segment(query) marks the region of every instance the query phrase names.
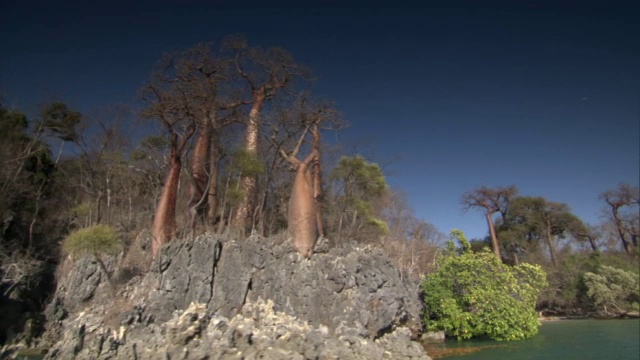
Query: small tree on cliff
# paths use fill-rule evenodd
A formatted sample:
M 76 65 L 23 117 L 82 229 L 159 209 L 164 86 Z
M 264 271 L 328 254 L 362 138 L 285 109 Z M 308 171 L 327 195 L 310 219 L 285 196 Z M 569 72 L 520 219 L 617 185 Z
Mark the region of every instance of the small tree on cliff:
M 119 253 L 123 248 L 123 242 L 115 229 L 107 225 L 95 225 L 90 227 L 77 230 L 68 235 L 63 242 L 63 250 L 69 254 L 74 255 L 89 255 L 94 257 L 98 264 L 101 271 L 113 290 L 113 283 L 104 263 L 102 257 L 106 255 L 113 255 Z
M 330 178 L 338 185 L 337 195 L 335 199 L 339 215 L 337 227 L 337 238 L 360 236 L 361 237 L 386 234 L 388 230 L 388 226 L 381 216 L 382 208 L 374 206 L 387 195 L 388 187 L 382 170 L 379 165 L 368 161 L 360 155 L 351 157 L 345 156 L 341 158 L 337 165 L 330 174 Z
M 424 320 L 427 330 L 443 330 L 447 335 L 463 339 L 485 335 L 496 340 L 517 340 L 531 337 L 537 333 L 539 324 L 535 308 L 537 296 L 546 285 L 546 274 L 538 265 L 523 264 L 513 267 L 502 264 L 498 258 L 487 250 L 474 254 L 463 232 L 458 230 L 452 230 L 451 235 L 461 247 L 457 248 L 451 239 L 448 243 L 444 256 L 439 261 L 437 271 L 425 277 L 421 285 L 425 304 Z

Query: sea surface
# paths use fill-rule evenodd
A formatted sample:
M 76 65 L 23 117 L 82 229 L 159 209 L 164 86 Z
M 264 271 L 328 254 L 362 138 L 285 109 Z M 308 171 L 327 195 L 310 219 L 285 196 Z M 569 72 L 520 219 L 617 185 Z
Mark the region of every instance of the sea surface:
M 468 340 L 464 341 L 448 340 L 443 344 L 427 346 L 427 351 L 431 357 L 450 360 L 458 359 L 463 360 L 505 360 L 509 359 L 526 360 L 556 359 L 567 360 L 583 360 L 587 359 L 602 360 L 640 360 L 640 319 L 632 320 L 571 320 L 549 321 L 543 322 L 538 335 L 533 338 L 527 340 L 508 342 L 500 342 L 488 340 Z

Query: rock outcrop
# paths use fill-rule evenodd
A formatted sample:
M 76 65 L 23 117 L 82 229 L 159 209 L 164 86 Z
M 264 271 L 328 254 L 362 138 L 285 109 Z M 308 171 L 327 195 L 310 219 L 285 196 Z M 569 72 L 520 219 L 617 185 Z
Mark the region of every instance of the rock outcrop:
M 274 240 L 254 237 L 241 241 L 227 241 L 222 237 L 203 235 L 192 240 L 172 242 L 166 246 L 145 276 L 136 275 L 113 288 L 108 285 L 96 264 L 89 259 L 78 260 L 59 283 L 57 292 L 47 309 L 48 329 L 45 338 L 51 343 L 48 358 L 108 359 L 119 358 L 153 359 L 254 358 L 280 359 L 309 358 L 427 358 L 420 345 L 409 339 L 419 331 L 420 304 L 416 284 L 404 278 L 380 249 L 348 244 L 329 250 L 321 243 L 312 259 L 302 259 L 288 243 L 278 243 Z

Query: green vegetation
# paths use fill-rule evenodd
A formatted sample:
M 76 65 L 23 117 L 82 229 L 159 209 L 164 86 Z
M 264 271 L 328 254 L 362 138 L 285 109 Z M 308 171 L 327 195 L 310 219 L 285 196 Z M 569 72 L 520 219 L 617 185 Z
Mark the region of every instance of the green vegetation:
M 319 104 L 305 88 L 296 88 L 308 74 L 301 72 L 274 75 L 290 66 L 290 57 L 280 51 L 248 51 L 244 42 L 236 50 L 203 46 L 167 55 L 149 77 L 140 94 L 148 108 L 140 112 L 121 111 L 114 106 L 91 118 L 59 101 L 43 106 L 41 112 L 30 117 L 0 103 L 0 291 L 6 297 L 26 292 L 49 264 L 61 262 L 61 252 L 95 255 L 105 275 L 107 271 L 99 257 L 123 251 L 123 240 L 130 240 L 159 220 L 158 229 L 169 241 L 194 218 L 193 231 L 213 230 L 222 233 L 233 228 L 239 210 L 245 211 L 251 231 L 266 237 L 283 232 L 287 227 L 287 206 L 291 192 L 291 173 L 280 157 L 283 150 L 297 148 L 308 154 L 310 147 L 324 150 L 329 144 L 311 144 L 305 138 L 310 123 L 317 123 L 323 132 L 344 127 L 332 106 Z M 462 196 L 462 206 L 481 210 L 488 227 L 488 237 L 467 242 L 461 232 L 452 233 L 460 245 L 441 249 L 443 234 L 424 219 L 418 219 L 401 192 L 388 186 L 382 166 L 360 155 L 346 156 L 329 152 L 317 169 L 327 176 L 316 201 L 322 209 L 323 234 L 333 242 L 355 241 L 383 248 L 400 269 L 416 279 L 426 276 L 422 285 L 428 310 L 425 319 L 429 329 L 445 329 L 449 335 L 461 338 L 484 336 L 506 340 L 530 337 L 537 329 L 533 307 L 559 315 L 593 313 L 614 317 L 637 308 L 640 224 L 640 199 L 638 187 L 623 183 L 598 195 L 608 218 L 597 224 L 585 224 L 567 205 L 541 196 L 520 196 L 515 185 L 490 188 L 482 185 Z M 196 216 L 190 214 L 189 193 L 200 194 L 208 193 L 200 197 Z M 48 294 L 37 290 L 33 304 L 43 304 Z M 134 135 L 133 130 L 141 119 L 160 126 L 142 126 Z M 251 148 L 237 145 L 250 137 Z M 536 297 L 547 281 L 548 287 Z M 436 263 L 436 254 L 445 253 Z M 278 86 L 287 91 L 272 91 Z
M 251 177 L 260 175 L 264 173 L 264 165 L 255 153 L 249 152 L 243 149 L 236 151 L 232 153 L 232 165 L 237 173 L 238 171 L 239 176 L 249 176 Z
M 115 290 L 111 277 L 102 259 L 103 255 L 113 255 L 122 251 L 124 244 L 117 232 L 113 227 L 106 225 L 99 224 L 74 231 L 65 238 L 62 245 L 63 249 L 66 253 L 77 255 L 89 255 L 94 257 L 106 279 L 112 292 L 116 291 Z
M 337 221 L 338 225 L 337 239 L 345 238 L 352 239 L 377 238 L 388 233 L 388 225 L 381 215 L 382 211 L 381 203 L 388 191 L 388 186 L 382 170 L 379 165 L 368 161 L 358 154 L 352 157 L 343 156 L 330 174 L 330 178 L 338 188 L 336 192 L 335 203 L 340 210 L 340 217 Z
M 424 317 L 426 327 L 429 331 L 444 330 L 447 335 L 462 339 L 481 336 L 487 336 L 496 340 L 516 340 L 528 338 L 537 334 L 539 324 L 535 309 L 537 296 L 546 285 L 546 273 L 537 265 L 523 264 L 513 267 L 505 265 L 490 251 L 486 250 L 476 253 L 472 252 L 470 244 L 460 230 L 454 230 L 450 233 L 458 242 L 460 246 L 457 250 L 452 240 L 448 241 L 446 253 L 439 261 L 437 270 L 425 277 L 422 283 L 423 298 L 426 306 Z
M 81 255 L 88 254 L 97 256 L 104 255 L 110 255 L 119 253 L 123 248 L 123 243 L 116 231 L 113 227 L 106 225 L 95 225 L 90 227 L 77 230 L 68 235 L 63 242 L 63 248 L 67 253 Z
M 638 311 L 640 300 L 640 282 L 638 274 L 608 266 L 601 266 L 596 273 L 586 272 L 583 279 L 586 290 L 586 294 L 590 304 L 597 313 L 605 316 L 622 312 L 631 311 Z

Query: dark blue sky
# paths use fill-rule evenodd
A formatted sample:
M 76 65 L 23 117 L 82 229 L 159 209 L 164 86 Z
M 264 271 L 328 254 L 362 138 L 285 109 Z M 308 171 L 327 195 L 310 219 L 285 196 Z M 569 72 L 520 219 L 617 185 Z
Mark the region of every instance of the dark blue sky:
M 287 48 L 299 62 L 309 65 L 319 77 L 314 92 L 333 99 L 352 126 L 341 136 L 349 152 L 355 149 L 386 165 L 389 184 L 406 192 L 417 215 L 446 231 L 455 227 L 465 230 L 469 237 L 483 237 L 487 229 L 480 212 L 463 213 L 459 202 L 461 194 L 480 185 L 517 185 L 525 195 L 539 195 L 569 204 L 575 213 L 589 223 L 600 222 L 599 193 L 623 181 L 638 186 L 640 167 L 640 8 L 639 1 L 616 2 L 564 1 L 421 1 L 422 5 L 402 6 L 402 0 L 376 6 L 374 1 L 348 6 L 349 1 L 282 1 L 254 3 L 250 1 L 158 1 L 121 2 L 3 1 L 0 7 L 0 89 L 4 104 L 35 113 L 38 105 L 55 98 L 87 112 L 119 102 L 133 102 L 135 93 L 163 52 L 186 49 L 200 42 L 217 41 L 229 34 L 244 33 L 251 44 L 266 46 L 277 45 Z

